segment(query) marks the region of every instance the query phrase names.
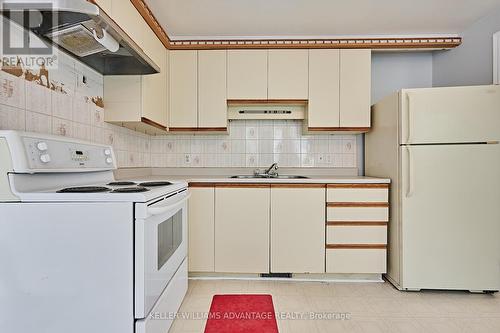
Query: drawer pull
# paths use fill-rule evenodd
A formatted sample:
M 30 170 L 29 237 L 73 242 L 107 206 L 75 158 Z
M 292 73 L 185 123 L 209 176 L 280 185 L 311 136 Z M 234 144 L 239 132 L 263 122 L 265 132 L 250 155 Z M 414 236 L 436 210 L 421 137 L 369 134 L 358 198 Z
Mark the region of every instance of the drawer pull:
M 326 224 L 328 226 L 386 226 L 388 222 L 384 221 L 327 221 Z
M 326 249 L 386 249 L 388 245 L 384 244 L 326 244 Z
M 389 207 L 389 203 L 387 202 L 328 202 L 326 207 Z

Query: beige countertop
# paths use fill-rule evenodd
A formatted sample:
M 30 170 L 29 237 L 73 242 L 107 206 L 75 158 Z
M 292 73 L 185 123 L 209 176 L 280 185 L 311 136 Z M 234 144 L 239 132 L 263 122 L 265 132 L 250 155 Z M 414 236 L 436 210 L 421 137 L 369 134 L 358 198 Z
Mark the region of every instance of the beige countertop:
M 197 170 L 163 169 L 159 169 L 154 172 L 137 173 L 125 172 L 121 172 L 115 176 L 119 179 L 125 179 L 138 178 L 146 180 L 185 180 L 191 183 L 237 183 L 282 184 L 378 184 L 382 183 L 387 184 L 391 182 L 389 178 L 368 177 L 364 176 L 344 175 L 329 175 L 316 172 L 312 172 L 309 170 L 300 170 L 294 169 L 284 170 L 279 175 L 297 175 L 306 176 L 309 178 L 293 179 L 259 178 L 248 178 L 244 179 L 230 178 L 231 175 L 247 175 L 252 174 L 247 170 L 240 169 L 226 170 L 205 170 L 201 169 Z

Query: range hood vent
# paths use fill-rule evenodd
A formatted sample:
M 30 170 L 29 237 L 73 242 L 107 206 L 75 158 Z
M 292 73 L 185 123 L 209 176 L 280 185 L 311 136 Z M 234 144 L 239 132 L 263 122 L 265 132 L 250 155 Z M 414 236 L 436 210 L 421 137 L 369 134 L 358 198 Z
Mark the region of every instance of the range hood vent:
M 154 74 L 159 72 L 159 68 L 127 34 L 104 12 L 97 6 L 85 0 L 55 0 L 49 1 L 27 0 L 11 0 L 1 3 L 0 13 L 8 19 L 26 28 L 47 43 L 55 45 L 103 75 L 137 75 Z M 25 17 L 29 17 L 29 22 L 25 22 Z
M 290 119 L 301 120 L 305 118 L 305 113 L 307 106 L 307 100 L 228 100 L 228 119 L 236 120 L 237 119 L 260 119 L 264 120 L 269 119 Z

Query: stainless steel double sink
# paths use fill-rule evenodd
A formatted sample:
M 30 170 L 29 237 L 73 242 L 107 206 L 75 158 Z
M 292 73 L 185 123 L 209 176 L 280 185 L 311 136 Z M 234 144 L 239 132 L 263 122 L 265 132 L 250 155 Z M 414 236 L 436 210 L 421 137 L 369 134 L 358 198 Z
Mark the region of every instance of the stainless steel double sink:
M 237 179 L 307 179 L 310 177 L 295 175 L 233 175 L 235 176 L 230 176 L 230 178 Z

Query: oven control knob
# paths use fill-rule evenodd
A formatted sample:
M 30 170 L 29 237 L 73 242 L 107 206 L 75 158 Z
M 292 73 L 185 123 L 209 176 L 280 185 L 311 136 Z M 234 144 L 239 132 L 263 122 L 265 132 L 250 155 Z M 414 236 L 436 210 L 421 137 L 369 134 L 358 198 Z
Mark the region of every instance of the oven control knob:
M 106 162 L 107 164 L 111 164 L 113 161 L 111 157 L 107 157 L 109 158 L 106 158 Z
M 41 157 L 40 158 L 41 162 L 46 163 L 50 162 L 51 160 L 50 155 L 48 154 L 43 154 L 39 156 Z
M 38 142 L 36 146 L 39 151 L 46 151 L 48 148 L 47 143 L 45 142 Z
M 111 150 L 110 149 L 106 149 L 105 148 L 104 153 L 106 156 L 110 156 L 111 154 Z

